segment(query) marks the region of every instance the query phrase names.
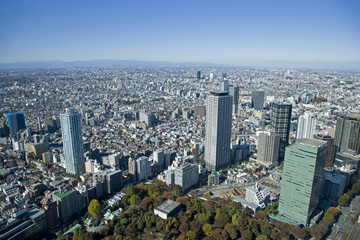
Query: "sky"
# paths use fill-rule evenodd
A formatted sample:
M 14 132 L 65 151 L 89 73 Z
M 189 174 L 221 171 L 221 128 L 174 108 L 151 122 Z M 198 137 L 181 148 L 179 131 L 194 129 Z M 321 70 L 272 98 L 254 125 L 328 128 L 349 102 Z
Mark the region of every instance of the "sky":
M 109 59 L 124 60 L 132 59 L 137 60 L 183 62 L 207 62 L 223 64 L 246 65 L 279 63 L 305 63 L 310 64 L 323 63 L 344 65 L 358 63 L 360 69 L 360 1 L 354 0 L 295 0 L 271 0 L 233 0 L 120 0 L 116 1 L 108 0 L 0 0 L 0 63 L 56 60 L 67 61 Z

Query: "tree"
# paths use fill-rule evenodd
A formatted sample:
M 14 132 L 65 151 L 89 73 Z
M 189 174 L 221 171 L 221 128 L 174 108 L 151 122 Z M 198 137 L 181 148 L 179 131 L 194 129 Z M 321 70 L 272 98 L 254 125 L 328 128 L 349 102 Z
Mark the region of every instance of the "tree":
M 61 231 L 60 229 L 56 234 L 58 238 L 59 239 L 60 239 L 63 233 L 62 229 Z
M 204 233 L 207 235 L 211 235 L 210 234 L 212 230 L 212 225 L 211 225 L 207 223 L 205 224 L 204 224 L 203 228 L 202 228 Z
M 338 200 L 338 204 L 341 206 L 345 206 L 347 205 L 349 200 L 349 197 L 346 193 L 342 195 Z
M 224 240 L 228 239 L 228 235 L 227 231 L 224 230 L 219 228 L 214 229 L 211 233 L 211 237 L 212 236 L 217 240 Z
M 81 228 L 76 228 L 74 232 L 73 239 L 74 240 L 82 240 L 83 232 Z
M 265 235 L 260 235 L 256 237 L 256 240 L 268 240 L 267 236 Z
M 231 228 L 227 230 L 228 233 L 231 239 L 237 239 L 238 236 L 238 232 L 233 228 Z
M 241 236 L 247 240 L 251 240 L 253 236 L 253 234 L 250 230 L 246 230 L 242 232 L 241 231 Z
M 89 212 L 92 216 L 97 218 L 100 217 L 102 209 L 100 204 L 98 200 L 97 199 L 93 199 L 92 201 L 91 199 L 90 205 L 89 203 L 88 210 Z
M 259 219 L 266 220 L 267 218 L 267 214 L 263 211 L 258 211 L 255 213 L 255 217 Z
M 298 227 L 296 227 L 292 229 L 291 233 L 298 239 L 303 239 L 307 237 L 307 232 L 302 229 Z
M 254 211 L 248 207 L 244 208 L 243 212 L 248 216 L 252 216 L 254 213 Z
M 322 239 L 325 234 L 327 233 L 328 229 L 328 227 L 323 224 L 322 225 L 321 223 L 317 225 L 311 232 L 311 236 L 312 236 L 317 240 L 318 240 Z
M 197 233 L 191 230 L 189 230 L 186 234 L 186 235 L 189 240 L 193 240 L 196 239 L 197 235 L 195 234 Z
M 359 193 L 360 191 L 360 184 L 356 183 L 355 182 L 352 186 L 352 189 L 351 189 L 354 193 L 355 195 Z
M 86 232 L 82 235 L 82 239 L 90 240 L 94 240 L 94 237 L 92 232 Z

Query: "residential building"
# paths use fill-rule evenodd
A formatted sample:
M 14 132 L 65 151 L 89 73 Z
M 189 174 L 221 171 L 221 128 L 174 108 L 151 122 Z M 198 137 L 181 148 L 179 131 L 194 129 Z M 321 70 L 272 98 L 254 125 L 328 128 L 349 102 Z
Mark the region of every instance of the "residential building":
M 300 116 L 298 119 L 297 128 L 296 139 L 300 139 L 305 138 L 311 139 L 314 138 L 317 121 L 317 120 L 313 115 L 311 112 L 305 112 L 304 115 Z
M 252 107 L 256 110 L 262 110 L 264 108 L 264 104 L 265 92 L 263 91 L 253 91 L 252 94 L 252 98 L 251 102 Z
M 151 168 L 150 163 L 147 157 L 144 156 L 139 158 L 136 161 L 136 179 L 137 181 L 141 181 L 146 179 L 146 176 L 151 174 Z
M 182 190 L 182 192 L 184 192 L 190 188 L 198 183 L 199 179 L 199 171 L 197 166 L 193 164 L 185 163 L 177 167 L 174 172 L 175 177 L 173 182 L 177 185 L 181 186 Z
M 85 168 L 84 161 L 85 163 L 83 144 L 81 122 L 81 115 L 73 109 L 66 109 L 65 113 L 60 114 L 60 118 L 62 133 L 63 146 L 65 162 L 66 171 L 72 174 L 80 174 L 84 172 Z
M 346 115 L 348 116 L 343 116 L 338 118 L 337 120 L 335 132 L 334 144 L 336 147 L 336 151 L 339 152 L 349 149 L 358 152 L 356 153 L 360 153 L 360 115 Z
M 330 136 L 326 135 L 324 135 L 318 134 L 314 136 L 314 139 L 317 139 L 322 140 L 327 142 L 328 147 L 325 164 L 325 168 L 330 169 L 332 169 L 334 165 L 335 155 L 336 151 L 334 143 L 334 138 Z
M 339 172 L 334 169 L 332 170 L 324 169 L 324 178 L 321 191 L 321 196 L 326 200 L 327 200 L 335 206 L 337 206 L 338 201 L 337 203 L 339 197 L 343 194 L 345 188 L 346 182 L 346 176 L 340 172 Z
M 239 87 L 237 86 L 230 85 L 229 88 L 229 95 L 232 96 L 233 100 L 233 106 L 232 110 L 233 109 L 232 113 L 235 114 L 239 113 L 238 112 L 239 93 Z
M 232 120 L 232 97 L 226 92 L 212 92 L 207 96 L 206 103 L 206 132 L 205 139 L 206 143 L 205 150 L 205 158 L 206 168 L 210 170 L 218 170 L 230 163 L 230 156 L 231 152 L 230 147 L 231 136 Z
M 265 132 L 259 134 L 258 144 L 257 151 L 257 161 L 267 167 L 270 167 L 278 165 L 278 160 L 280 144 L 280 135 L 274 132 Z
M 64 191 L 60 190 L 62 191 L 53 194 L 53 200 L 57 202 L 58 208 L 58 214 L 60 218 L 62 223 L 64 223 L 71 219 L 75 214 L 80 213 L 80 204 L 79 200 L 78 193 L 77 191 L 71 190 Z

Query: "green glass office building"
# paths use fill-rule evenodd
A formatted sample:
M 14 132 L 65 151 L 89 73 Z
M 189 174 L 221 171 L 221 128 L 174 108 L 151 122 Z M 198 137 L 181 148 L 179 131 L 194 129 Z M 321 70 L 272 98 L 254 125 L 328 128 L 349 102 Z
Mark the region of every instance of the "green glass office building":
M 323 171 L 327 149 L 327 142 L 313 139 L 298 139 L 295 144 L 286 147 L 285 154 L 283 174 L 278 212 L 276 219 L 294 225 L 308 225 L 311 216 L 318 203 L 323 176 Z

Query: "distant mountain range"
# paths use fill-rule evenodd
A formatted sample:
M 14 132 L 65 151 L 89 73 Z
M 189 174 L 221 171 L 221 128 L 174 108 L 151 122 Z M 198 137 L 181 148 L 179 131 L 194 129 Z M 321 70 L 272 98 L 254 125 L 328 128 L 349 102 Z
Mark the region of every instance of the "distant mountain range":
M 4 63 L 0 63 L 0 69 L 23 69 L 46 68 L 56 68 L 79 67 L 108 67 L 131 66 L 195 66 L 199 67 L 204 66 L 202 67 L 209 66 L 229 66 L 231 65 L 217 64 L 212 63 L 190 62 L 185 62 L 179 63 L 164 61 L 153 61 L 131 60 L 91 60 L 87 61 L 73 61 L 69 62 L 61 61 L 34 61 L 24 62 Z
M 285 68 L 289 69 L 293 68 L 302 69 L 326 69 L 349 70 L 360 71 L 360 63 L 356 62 L 335 62 L 313 61 L 298 61 L 300 62 L 292 61 L 250 61 L 240 65 L 230 64 L 218 64 L 206 62 L 180 62 L 158 61 L 130 60 L 90 60 L 86 61 L 32 61 L 24 62 L 4 63 L 0 63 L 0 70 L 13 69 L 35 69 L 66 68 L 89 67 L 113 67 L 136 66 L 143 66 L 156 67 L 154 66 L 175 67 L 177 66 L 182 67 L 250 67 L 273 68 Z

